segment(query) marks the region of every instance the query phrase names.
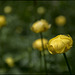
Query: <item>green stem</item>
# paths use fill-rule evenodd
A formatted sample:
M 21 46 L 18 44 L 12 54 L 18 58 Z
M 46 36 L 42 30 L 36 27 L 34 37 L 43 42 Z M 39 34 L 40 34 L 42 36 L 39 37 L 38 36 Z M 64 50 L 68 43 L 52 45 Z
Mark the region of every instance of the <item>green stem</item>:
M 40 73 L 42 69 L 42 62 L 41 51 L 40 52 Z
M 1 51 L 0 56 L 1 60 L 0 64 L 1 62 L 0 67 L 4 68 L 2 67 L 4 67 L 4 63 L 3 59 L 4 49 L 3 50 L 4 46 L 3 48 L 4 43 L 2 42 L 0 37 L 0 41 Z M 1 34 L 2 28 L 0 31 L 0 36 L 2 35 Z
M 71 69 L 69 64 L 65 53 L 63 53 L 67 66 L 69 71 L 70 75 L 72 75 Z
M 44 51 L 43 39 L 43 37 L 42 33 L 40 33 L 42 45 L 44 58 L 44 61 L 45 71 L 47 75 L 47 68 L 46 61 L 46 57 Z

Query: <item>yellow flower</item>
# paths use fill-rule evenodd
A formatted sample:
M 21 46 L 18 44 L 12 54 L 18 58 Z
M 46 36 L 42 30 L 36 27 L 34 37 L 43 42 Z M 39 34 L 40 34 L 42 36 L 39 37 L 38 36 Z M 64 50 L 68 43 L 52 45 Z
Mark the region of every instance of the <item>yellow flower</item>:
M 42 19 L 36 22 L 32 25 L 31 30 L 36 33 L 44 32 L 44 31 L 48 30 L 51 26 L 51 24 L 48 24 L 46 20 Z
M 0 15 L 0 28 L 5 25 L 6 25 L 6 17 L 2 15 Z
M 48 50 L 51 54 L 64 53 L 69 50 L 72 46 L 73 42 L 72 37 L 71 39 L 70 35 L 66 36 L 67 35 L 59 35 L 49 40 L 48 45 L 47 43 Z
M 58 26 L 62 26 L 66 24 L 66 18 L 63 16 L 60 16 L 56 17 L 55 21 Z
M 44 14 L 45 12 L 45 8 L 43 7 L 38 7 L 37 9 L 37 13 L 40 14 Z
M 10 6 L 5 6 L 4 11 L 4 12 L 8 14 L 9 13 L 12 11 L 12 7 Z
M 15 66 L 14 65 L 14 61 L 12 57 L 9 57 L 5 59 L 5 62 L 11 67 Z
M 38 39 L 34 41 L 33 44 L 33 48 L 36 49 L 40 50 L 41 52 L 43 50 L 42 46 L 42 42 L 41 39 Z M 48 40 L 47 39 L 43 39 L 43 43 L 44 49 L 47 49 L 46 45 L 48 42 Z

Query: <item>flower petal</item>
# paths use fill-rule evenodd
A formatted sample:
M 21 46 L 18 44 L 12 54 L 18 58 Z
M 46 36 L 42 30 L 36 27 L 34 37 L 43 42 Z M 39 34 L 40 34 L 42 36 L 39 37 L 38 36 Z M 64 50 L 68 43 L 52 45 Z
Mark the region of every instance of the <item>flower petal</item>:
M 50 46 L 48 45 L 46 45 L 48 46 L 48 51 L 52 54 L 56 54 L 56 52 L 51 44 Z

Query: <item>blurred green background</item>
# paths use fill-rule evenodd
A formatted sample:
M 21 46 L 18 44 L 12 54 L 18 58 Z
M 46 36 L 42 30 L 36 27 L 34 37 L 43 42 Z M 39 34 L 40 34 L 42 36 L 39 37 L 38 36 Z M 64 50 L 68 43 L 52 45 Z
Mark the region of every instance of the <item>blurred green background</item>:
M 52 26 L 51 27 L 48 31 L 44 32 L 43 33 L 44 38 L 48 39 L 48 40 L 54 37 L 59 34 L 69 34 L 73 39 L 73 47 L 67 52 L 66 53 L 68 60 L 72 70 L 72 73 L 75 74 L 75 61 L 74 63 L 75 57 L 75 50 L 74 52 L 75 46 L 75 1 L 36 1 L 38 0 L 32 1 L 9 1 L 5 0 L 7 1 L 0 1 L 0 15 L 4 15 L 5 16 L 7 21 L 7 25 L 6 26 L 1 28 L 0 31 L 0 74 L 4 74 L 9 73 L 16 75 L 17 74 L 23 74 L 34 73 L 34 75 L 39 73 L 39 75 L 41 75 L 40 72 L 40 55 L 39 50 L 35 50 L 32 48 L 32 44 L 36 39 L 40 38 L 40 35 L 35 33 L 30 30 L 30 28 L 34 22 L 38 20 L 43 19 L 47 20 Z M 63 56 L 62 54 L 51 55 L 47 50 L 45 54 L 46 54 L 47 68 L 47 72 L 51 74 L 51 75 L 56 74 L 68 74 L 68 70 Z M 58 27 L 55 22 L 55 18 L 60 15 L 62 15 L 66 17 L 67 21 L 65 25 L 61 27 Z M 12 67 L 9 66 L 5 61 L 6 57 L 7 59 L 8 57 L 12 57 L 15 65 Z M 44 13 L 42 14 L 38 13 L 38 9 L 41 7 L 42 7 L 44 11 Z M 6 7 L 9 6 L 11 9 L 12 10 L 7 13 L 5 11 L 5 7 Z M 44 73 L 44 66 L 42 66 L 42 70 L 41 73 Z M 42 63 L 43 65 L 43 60 Z

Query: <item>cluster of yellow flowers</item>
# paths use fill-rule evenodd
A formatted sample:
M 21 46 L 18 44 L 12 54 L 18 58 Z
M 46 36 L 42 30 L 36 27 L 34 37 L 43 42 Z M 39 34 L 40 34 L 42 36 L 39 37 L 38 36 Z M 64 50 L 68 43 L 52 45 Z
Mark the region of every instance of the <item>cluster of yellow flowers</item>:
M 6 25 L 6 17 L 4 15 L 0 15 L 0 28 L 1 28 Z M 6 13 L 10 13 L 12 10 L 13 9 L 9 6 L 6 6 L 4 9 L 5 14 Z
M 0 15 L 0 28 L 1 28 L 6 25 L 6 17 L 4 15 Z M 4 9 L 4 13 L 8 14 L 12 11 L 12 7 L 10 6 L 5 6 Z
M 73 41 L 70 35 L 59 35 L 49 40 L 49 43 L 47 39 L 43 38 L 41 38 L 43 39 L 43 43 L 44 49 L 47 49 L 45 50 L 49 49 L 47 50 L 52 54 L 61 53 L 65 53 L 67 51 L 72 47 Z M 39 33 L 44 32 L 51 28 L 51 24 L 49 24 L 46 20 L 42 19 L 36 22 L 32 25 L 31 30 L 36 33 Z M 62 26 L 66 24 L 66 18 L 63 16 L 58 16 L 55 20 L 56 24 L 60 26 Z M 37 41 L 36 39 L 33 43 L 33 48 L 36 49 L 37 49 L 41 51 L 43 50 L 42 46 L 42 42 L 41 39 L 37 39 Z M 2 15 L 0 15 L 0 28 L 4 26 L 5 24 L 6 26 L 6 17 Z M 6 58 L 6 62 L 12 67 L 14 65 L 13 62 L 12 58 L 8 58 L 7 60 Z
M 4 15 L 0 15 L 0 28 L 1 28 L 6 25 L 6 17 Z M 11 13 L 12 9 L 12 7 L 10 6 L 5 6 L 4 9 L 4 13 L 8 14 Z
M 43 43 L 44 49 L 48 49 L 48 50 L 51 54 L 64 53 L 70 49 L 72 47 L 73 41 L 70 35 L 59 35 L 49 40 L 49 43 L 47 39 L 43 39 Z M 51 24 L 48 24 L 48 22 L 46 20 L 42 19 L 36 22 L 32 25 L 31 30 L 36 33 L 39 33 L 44 32 L 50 28 L 51 26 Z M 44 50 L 42 48 L 42 43 L 41 39 L 38 39 L 34 41 L 33 44 L 33 48 L 36 49 L 40 50 L 40 51 Z M 60 16 L 55 19 L 55 20 L 57 24 L 62 26 L 63 25 L 66 23 L 66 18 L 64 16 Z

